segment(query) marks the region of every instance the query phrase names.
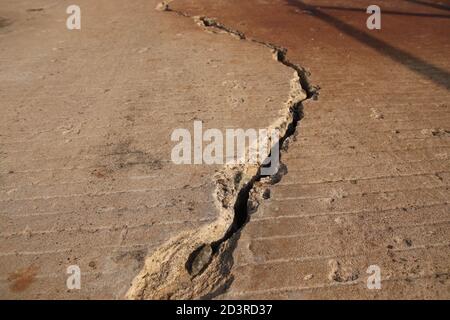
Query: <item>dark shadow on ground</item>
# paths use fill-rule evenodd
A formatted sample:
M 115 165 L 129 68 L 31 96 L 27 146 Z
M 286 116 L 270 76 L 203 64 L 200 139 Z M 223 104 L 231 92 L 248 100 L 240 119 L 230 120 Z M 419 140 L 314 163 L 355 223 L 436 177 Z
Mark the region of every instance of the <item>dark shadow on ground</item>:
M 315 17 L 328 24 L 334 27 L 345 34 L 366 45 L 383 55 L 388 57 L 397 63 L 399 63 L 405 66 L 411 70 L 431 80 L 436 84 L 449 90 L 450 88 L 450 73 L 428 62 L 405 51 L 395 47 L 382 40 L 376 38 L 352 26 L 329 14 L 324 12 L 315 6 L 305 4 L 300 0 L 286 0 L 289 5 L 311 13 Z
M 382 14 L 407 16 L 411 16 L 429 18 L 443 18 L 450 19 L 450 15 L 442 14 L 423 13 L 409 12 L 402 12 L 398 11 L 386 10 L 382 9 Z M 320 9 L 332 10 L 347 11 L 362 12 L 366 12 L 366 8 L 358 8 L 346 7 L 326 6 L 322 6 L 321 4 Z
M 443 4 L 439 3 L 433 3 L 425 1 L 417 0 L 405 0 L 405 1 L 421 5 L 431 7 L 437 9 L 450 11 L 450 5 Z

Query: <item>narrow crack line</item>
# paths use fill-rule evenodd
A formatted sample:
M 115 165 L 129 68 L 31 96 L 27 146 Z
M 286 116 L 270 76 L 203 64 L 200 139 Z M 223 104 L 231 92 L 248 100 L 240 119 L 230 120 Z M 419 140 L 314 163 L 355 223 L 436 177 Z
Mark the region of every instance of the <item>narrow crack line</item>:
M 320 88 L 319 86 L 313 86 L 309 80 L 310 72 L 304 68 L 290 61 L 287 57 L 288 49 L 269 42 L 259 40 L 255 38 L 249 37 L 244 33 L 238 30 L 226 26 L 215 19 L 204 16 L 191 16 L 186 13 L 172 9 L 167 5 L 165 11 L 173 12 L 181 16 L 194 19 L 198 24 L 206 28 L 214 28 L 225 32 L 241 40 L 245 40 L 265 46 L 272 50 L 274 56 L 277 61 L 295 70 L 300 80 L 300 84 L 307 94 L 307 99 L 311 99 L 317 100 Z
M 250 38 L 243 33 L 228 27 L 213 19 L 202 16 L 192 17 L 185 13 L 173 10 L 164 2 L 157 6 L 157 10 L 173 12 L 184 17 L 192 18 L 199 25 L 204 28 L 211 28 L 225 32 L 241 40 L 246 40 L 272 49 L 273 57 L 279 62 L 295 71 L 295 75 L 291 82 L 291 89 L 289 98 L 285 105 L 284 114 L 267 129 L 278 129 L 282 137 L 275 141 L 267 140 L 279 154 L 279 163 L 276 173 L 270 176 L 261 175 L 261 170 L 271 157 L 270 153 L 266 155 L 266 160 L 258 164 L 245 163 L 231 167 L 226 166 L 214 176 L 216 188 L 213 195 L 220 216 L 216 221 L 197 230 L 185 232 L 170 240 L 146 260 L 144 267 L 134 280 L 126 296 L 130 299 L 210 299 L 226 292 L 232 281 L 233 254 L 242 230 L 249 221 L 251 214 L 255 213 L 263 200 L 270 197 L 269 186 L 278 183 L 287 172 L 287 167 L 281 162 L 282 154 L 288 150 L 289 142 L 296 136 L 298 124 L 303 117 L 303 101 L 310 99 L 317 99 L 319 88 L 311 85 L 308 79 L 309 73 L 303 68 L 289 61 L 286 57 L 287 49 L 268 43 Z

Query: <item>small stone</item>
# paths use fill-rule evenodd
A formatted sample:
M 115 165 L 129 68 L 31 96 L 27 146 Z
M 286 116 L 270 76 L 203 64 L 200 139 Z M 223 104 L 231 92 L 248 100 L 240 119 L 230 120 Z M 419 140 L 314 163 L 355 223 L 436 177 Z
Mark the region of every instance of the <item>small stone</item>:
M 309 274 L 305 276 L 304 279 L 306 281 L 311 280 L 313 278 L 313 274 Z
M 393 237 L 395 238 L 393 239 L 395 243 L 399 244 L 402 243 L 403 239 L 399 238 L 401 237 L 395 236 L 397 237 Z
M 353 270 L 352 268 L 348 267 L 343 267 L 340 262 L 334 259 L 332 259 L 328 261 L 329 271 L 328 278 L 330 281 L 341 282 L 348 282 L 357 280 L 359 277 L 359 271 L 357 270 Z
M 374 119 L 379 120 L 384 119 L 384 115 L 378 110 L 374 108 L 371 108 L 371 117 Z
M 432 129 L 422 129 L 421 132 L 421 134 L 427 136 L 431 136 L 432 134 Z
M 210 245 L 204 245 L 198 252 L 192 262 L 190 273 L 193 276 L 195 276 L 202 272 L 210 261 L 212 254 L 212 249 Z
M 168 4 L 164 2 L 159 2 L 161 3 L 158 3 L 155 9 L 158 11 L 168 11 L 169 9 L 169 8 Z
M 407 246 L 410 247 L 412 246 L 412 240 L 408 239 L 405 239 L 404 241 Z

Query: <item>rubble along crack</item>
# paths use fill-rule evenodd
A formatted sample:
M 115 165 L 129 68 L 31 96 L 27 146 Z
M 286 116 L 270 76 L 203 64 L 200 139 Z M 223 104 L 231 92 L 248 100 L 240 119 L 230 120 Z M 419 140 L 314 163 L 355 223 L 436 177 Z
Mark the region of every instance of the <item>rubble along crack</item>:
M 233 261 L 232 255 L 240 236 L 240 232 L 249 220 L 251 214 L 257 211 L 260 203 L 267 195 L 269 185 L 277 183 L 287 171 L 286 167 L 281 161 L 276 173 L 271 176 L 260 175 L 263 162 L 256 164 L 246 163 L 232 167 L 226 166 L 214 176 L 215 190 L 213 195 L 219 214 L 217 220 L 196 230 L 185 232 L 169 240 L 146 259 L 144 267 L 134 280 L 126 295 L 130 299 L 208 299 L 225 292 L 233 280 L 231 272 Z M 294 76 L 290 84 L 291 88 L 289 97 L 284 106 L 283 115 L 266 129 L 278 129 L 281 136 L 277 143 L 280 156 L 287 148 L 291 137 L 295 135 L 298 124 L 303 116 L 302 102 L 308 99 L 317 97 L 318 88 L 311 85 L 308 80 L 309 74 L 305 69 L 294 64 L 286 58 L 287 50 L 275 45 L 247 37 L 244 33 L 225 26 L 214 19 L 202 16 L 191 17 L 185 13 L 172 10 L 165 4 L 157 7 L 165 11 L 170 11 L 185 17 L 193 18 L 196 23 L 202 27 L 215 29 L 227 33 L 240 39 L 250 41 L 267 47 L 272 50 L 273 56 L 277 61 L 294 70 Z

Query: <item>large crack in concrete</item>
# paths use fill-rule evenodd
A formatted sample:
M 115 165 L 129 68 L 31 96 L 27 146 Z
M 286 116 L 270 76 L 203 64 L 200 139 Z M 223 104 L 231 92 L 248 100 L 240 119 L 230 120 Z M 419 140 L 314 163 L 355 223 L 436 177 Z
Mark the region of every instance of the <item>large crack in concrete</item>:
M 148 257 L 142 270 L 135 278 L 126 295 L 127 299 L 209 299 L 225 292 L 233 280 L 232 272 L 233 260 L 232 256 L 241 232 L 250 219 L 250 215 L 258 210 L 259 203 L 270 196 L 269 186 L 279 182 L 288 169 L 281 161 L 282 153 L 287 150 L 290 140 L 295 136 L 298 124 L 303 115 L 302 101 L 317 97 L 318 89 L 309 83 L 307 70 L 290 62 L 286 57 L 287 50 L 272 44 L 247 37 L 244 33 L 227 27 L 213 19 L 202 16 L 191 17 L 185 13 L 172 10 L 166 3 L 158 5 L 157 10 L 172 12 L 192 19 L 203 28 L 217 32 L 225 32 L 239 39 L 254 42 L 267 47 L 272 51 L 274 59 L 295 71 L 290 84 L 290 95 L 283 107 L 283 115 L 267 128 L 269 132 L 277 129 L 282 137 L 277 141 L 271 141 L 269 136 L 267 143 L 274 146 L 279 154 L 280 163 L 276 172 L 271 176 L 262 176 L 261 169 L 265 161 L 255 164 L 248 162 L 240 165 L 226 166 L 213 177 L 216 186 L 213 196 L 220 215 L 216 221 L 197 230 L 185 232 L 171 239 Z

